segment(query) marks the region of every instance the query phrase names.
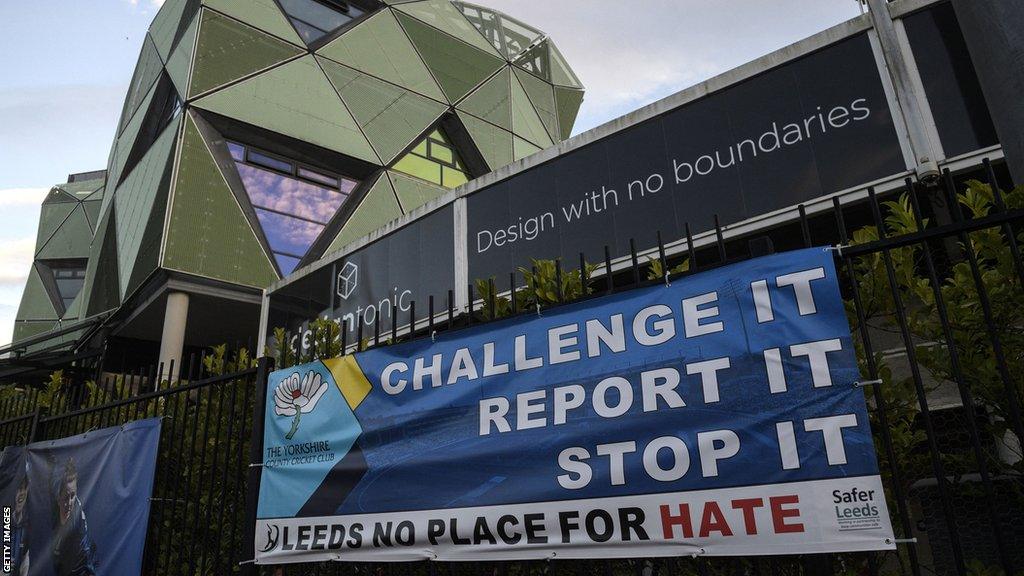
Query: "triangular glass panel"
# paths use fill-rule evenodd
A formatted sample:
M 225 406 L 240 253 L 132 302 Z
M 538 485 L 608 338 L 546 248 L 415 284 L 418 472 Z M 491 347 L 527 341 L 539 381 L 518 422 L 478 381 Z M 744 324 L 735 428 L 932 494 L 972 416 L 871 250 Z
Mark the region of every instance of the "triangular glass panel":
M 347 201 L 358 184 L 357 180 L 309 166 L 230 140 L 227 145 L 247 195 L 281 274 L 286 276 L 296 269 L 309 250 Z
M 375 7 L 372 2 L 358 2 L 350 0 L 279 0 L 279 4 L 299 35 L 308 46 L 312 46 L 339 29 L 344 27 L 361 18 L 367 14 L 375 11 Z
M 395 170 L 447 188 L 454 188 L 468 182 L 471 177 L 456 148 L 441 128 L 436 128 L 420 141 L 392 167 Z
M 84 259 L 74 259 L 70 260 L 62 260 L 42 261 L 38 262 L 38 269 L 44 274 L 43 281 L 55 310 L 62 316 L 69 309 L 84 287 L 87 265 L 88 261 Z

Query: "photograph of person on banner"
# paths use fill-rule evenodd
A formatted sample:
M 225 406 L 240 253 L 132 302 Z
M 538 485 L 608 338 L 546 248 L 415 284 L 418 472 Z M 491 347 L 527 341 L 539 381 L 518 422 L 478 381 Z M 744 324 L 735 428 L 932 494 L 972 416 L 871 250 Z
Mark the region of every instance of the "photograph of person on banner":
M 59 468 L 51 471 L 51 478 L 56 481 L 51 484 L 56 516 L 52 553 L 57 576 L 92 576 L 96 574 L 96 563 L 94 558 L 96 546 L 90 537 L 85 513 L 78 495 L 78 473 L 74 458 L 68 457 Z

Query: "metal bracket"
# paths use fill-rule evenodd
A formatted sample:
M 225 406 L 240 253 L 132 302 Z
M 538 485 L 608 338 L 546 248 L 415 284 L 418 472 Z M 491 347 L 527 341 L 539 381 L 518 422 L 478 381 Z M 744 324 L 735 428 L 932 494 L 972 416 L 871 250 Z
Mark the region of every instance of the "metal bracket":
M 864 388 L 869 386 L 880 385 L 884 383 L 884 381 L 880 379 L 875 380 L 859 381 L 853 383 L 853 388 Z
M 823 251 L 830 252 L 835 251 L 841 259 L 843 256 L 843 250 L 850 247 L 849 245 L 837 245 L 833 246 L 825 247 Z

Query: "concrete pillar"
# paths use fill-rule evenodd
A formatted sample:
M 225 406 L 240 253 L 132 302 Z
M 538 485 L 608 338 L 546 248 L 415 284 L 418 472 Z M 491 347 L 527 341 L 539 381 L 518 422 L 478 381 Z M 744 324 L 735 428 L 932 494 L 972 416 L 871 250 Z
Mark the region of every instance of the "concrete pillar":
M 181 367 L 185 334 L 189 307 L 189 295 L 181 292 L 170 292 L 167 298 L 160 350 L 159 361 L 163 366 L 166 374 L 169 370 L 173 361 L 175 372 L 179 372 Z M 166 376 L 164 378 L 173 379 Z
M 1020 0 L 952 0 L 953 5 L 985 96 L 1012 175 L 1016 184 L 1024 184 L 1024 3 Z

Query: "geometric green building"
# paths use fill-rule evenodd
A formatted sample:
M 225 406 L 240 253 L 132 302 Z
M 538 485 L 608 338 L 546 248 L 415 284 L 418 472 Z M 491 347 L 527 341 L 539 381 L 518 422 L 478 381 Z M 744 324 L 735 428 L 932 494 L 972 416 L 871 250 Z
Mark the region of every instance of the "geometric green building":
M 17 319 L 15 341 L 30 341 L 17 353 L 92 345 L 136 346 L 154 363 L 158 341 L 161 360 L 180 359 L 183 347 L 244 340 L 256 332 L 260 291 L 275 281 L 428 202 L 453 188 L 568 138 L 584 95 L 582 86 L 552 41 L 538 30 L 490 9 L 451 0 L 167 0 L 153 21 L 134 72 L 105 172 L 74 176 L 55 189 L 44 203 L 35 263 Z

